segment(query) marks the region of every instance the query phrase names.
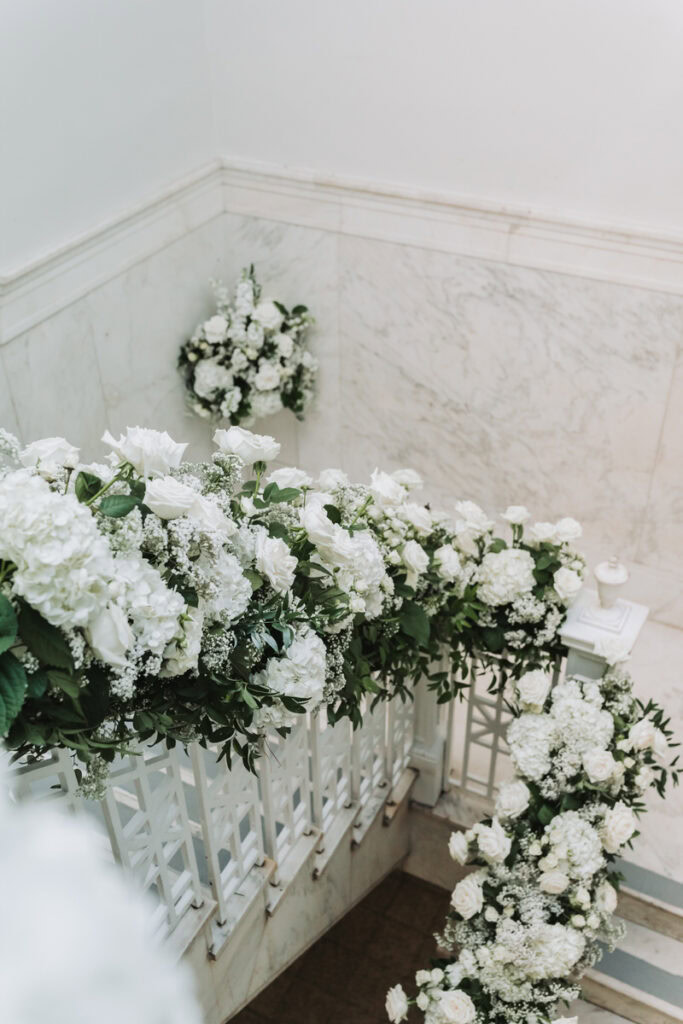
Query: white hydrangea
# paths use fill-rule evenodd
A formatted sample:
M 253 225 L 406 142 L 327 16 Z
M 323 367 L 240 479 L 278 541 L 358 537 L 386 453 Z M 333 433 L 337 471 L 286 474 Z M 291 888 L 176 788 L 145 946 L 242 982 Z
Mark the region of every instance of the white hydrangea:
M 575 811 L 567 811 L 554 817 L 546 829 L 545 835 L 549 842 L 550 851 L 538 864 L 542 869 L 559 870 L 573 879 L 586 880 L 598 872 L 604 865 L 601 839 L 596 829 Z
M 196 393 L 201 397 L 210 399 L 218 389 L 227 390 L 233 386 L 233 375 L 231 371 L 220 363 L 216 358 L 199 360 L 196 366 L 193 385 Z
M 551 765 L 551 752 L 556 741 L 557 730 L 554 720 L 548 715 L 539 715 L 531 713 L 525 713 L 512 721 L 507 731 L 507 740 L 514 765 L 520 774 L 533 781 L 538 781 L 549 772 Z
M 518 548 L 513 548 L 485 554 L 478 572 L 478 587 L 477 592 L 480 599 L 493 607 L 509 603 L 521 595 L 530 592 L 536 584 L 533 573 L 535 565 L 533 558 L 529 552 Z
M 157 569 L 138 555 L 129 554 L 116 559 L 116 602 L 126 615 L 135 636 L 136 646 L 135 655 L 139 657 L 147 653 L 162 657 L 166 648 L 176 636 L 182 635 L 181 616 L 185 614 L 187 607 L 181 595 L 167 586 Z
M 63 627 L 86 626 L 108 605 L 112 592 L 111 586 L 115 571 L 111 550 L 107 541 L 100 533 L 92 513 L 72 495 L 53 492 L 46 481 L 29 470 L 17 470 L 6 475 L 0 482 L 0 558 L 16 564 L 17 570 L 12 578 L 13 589 L 53 625 Z
M 297 630 L 293 641 L 281 657 L 271 657 L 268 661 L 265 669 L 255 676 L 255 682 L 265 686 L 277 693 L 309 702 L 309 708 L 313 709 L 321 703 L 325 683 L 326 663 L 325 645 L 310 627 L 302 626 Z

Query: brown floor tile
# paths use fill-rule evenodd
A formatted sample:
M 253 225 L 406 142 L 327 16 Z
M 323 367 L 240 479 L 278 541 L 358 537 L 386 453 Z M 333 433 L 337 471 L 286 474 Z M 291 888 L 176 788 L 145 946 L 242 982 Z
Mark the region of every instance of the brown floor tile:
M 377 913 L 384 913 L 387 909 L 401 884 L 401 880 L 403 876 L 401 872 L 396 871 L 389 875 L 360 902 L 365 908 Z
M 301 961 L 297 961 L 293 966 L 289 968 L 255 998 L 249 1005 L 249 1009 L 263 1018 L 268 1019 L 276 1014 L 296 979 L 296 973 L 295 969 Z
M 381 915 L 374 912 L 366 906 L 366 901 L 364 900 L 343 917 L 339 923 L 332 928 L 328 934 L 330 939 L 344 947 L 352 949 L 361 949 L 367 946 L 376 932 L 382 920 Z
M 250 1008 L 246 1008 L 230 1020 L 230 1024 L 264 1024 L 265 1018 L 259 1016 L 253 1012 Z
M 449 905 L 450 894 L 444 890 L 405 874 L 401 876 L 400 884 L 386 910 L 387 916 L 401 922 L 429 933 L 442 923 Z
M 412 928 L 393 919 L 384 916 L 368 947 L 368 954 L 378 962 L 387 964 L 397 969 L 403 964 L 415 965 L 425 937 L 424 932 L 419 929 Z
M 336 999 L 345 999 L 348 994 L 349 981 L 362 962 L 362 948 L 348 949 L 325 937 L 313 945 L 301 959 L 296 985 L 301 978 L 328 993 Z

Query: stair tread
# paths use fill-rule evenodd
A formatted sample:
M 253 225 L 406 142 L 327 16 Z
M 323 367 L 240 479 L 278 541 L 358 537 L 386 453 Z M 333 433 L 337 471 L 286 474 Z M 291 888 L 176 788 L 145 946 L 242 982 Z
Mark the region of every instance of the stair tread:
M 660 969 L 679 977 L 683 977 L 683 943 L 645 926 L 624 920 L 626 927 L 626 934 L 619 944 L 617 950 L 649 963 Z M 613 954 L 605 953 L 600 968 L 607 963 Z
M 683 1010 L 683 979 L 681 975 L 680 958 L 676 965 L 677 971 L 669 970 L 640 955 L 635 955 L 624 948 L 619 948 L 611 953 L 605 951 L 603 958 L 596 966 L 596 971 L 607 979 L 613 979 L 642 995 L 646 1001 L 653 998 L 664 1002 Z M 649 932 L 653 940 L 652 951 L 645 954 L 654 958 L 658 956 L 654 948 L 654 941 L 666 938 L 646 929 L 639 929 L 643 932 Z M 637 948 L 641 953 L 645 953 L 642 943 L 643 939 L 637 938 L 630 948 Z M 671 950 L 667 950 L 666 964 L 672 967 Z M 667 940 L 680 948 L 682 946 L 674 940 Z

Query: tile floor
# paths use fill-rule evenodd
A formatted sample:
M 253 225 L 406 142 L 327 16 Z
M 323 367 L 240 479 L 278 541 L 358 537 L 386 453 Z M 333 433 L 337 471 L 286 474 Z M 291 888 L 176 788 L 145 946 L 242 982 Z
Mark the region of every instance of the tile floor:
M 394 872 L 241 1012 L 231 1020 L 235 1024 L 387 1024 L 384 1005 L 387 988 L 399 982 L 410 992 L 414 991 L 414 975 L 417 968 L 428 965 L 435 952 L 433 932 L 442 926 L 449 901 L 449 892 L 400 872 Z M 417 1022 L 423 1016 L 413 1009 L 409 1022 Z

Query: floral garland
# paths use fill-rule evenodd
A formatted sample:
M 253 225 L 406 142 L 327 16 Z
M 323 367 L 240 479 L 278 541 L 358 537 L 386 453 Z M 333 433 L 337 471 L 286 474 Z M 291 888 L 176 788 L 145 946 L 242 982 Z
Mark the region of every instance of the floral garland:
M 458 502 L 453 518 L 414 500 L 421 480 L 414 471 L 374 472 L 369 485 L 353 485 L 340 470 L 326 470 L 315 480 L 299 469 L 266 470 L 280 450 L 275 440 L 235 427 L 215 432 L 218 449 L 209 463 L 183 464 L 184 445 L 157 431 L 135 427 L 117 439 L 105 433 L 110 453 L 105 463 L 82 465 L 78 450 L 60 437 L 38 440 L 22 450 L 14 438 L 3 433 L 4 466 L 0 476 L 0 733 L 19 755 L 36 755 L 53 746 L 73 750 L 95 787 L 116 753 L 137 740 L 213 743 L 252 766 L 264 730 L 290 728 L 297 714 L 325 705 L 328 718 L 360 722 L 366 702 L 395 696 L 409 700 L 414 682 L 425 675 L 442 702 L 467 685 L 471 655 L 494 660 L 498 683 L 551 665 L 562 650 L 558 634 L 568 605 L 580 587 L 584 564 L 570 544 L 581 532 L 575 520 L 535 524 L 525 531 L 526 509 L 511 506 L 503 516 L 512 531 L 508 540 L 494 535 L 494 523 L 472 502 Z M 452 673 L 431 667 L 446 654 Z
M 305 305 L 296 305 L 290 313 L 280 302 L 263 298 L 252 267 L 243 271 L 232 302 L 225 287 L 214 282 L 217 307 L 216 314 L 198 326 L 193 335 L 181 348 L 178 364 L 187 389 L 190 408 L 200 416 L 215 420 L 226 419 L 232 424 L 252 422 L 288 407 L 301 420 L 312 394 L 318 364 L 305 346 L 305 336 L 313 321 Z
M 528 672 L 509 685 L 509 704 L 514 716 L 506 734 L 516 775 L 499 789 L 495 816 L 451 837 L 449 849 L 455 862 L 479 866 L 456 884 L 440 946 L 459 955 L 416 973 L 417 1003 L 427 1024 L 542 1024 L 551 1020 L 561 1002 L 567 1004 L 580 995 L 579 977 L 601 957 L 600 939 L 613 949 L 624 929 L 613 920 L 620 877 L 612 866 L 619 853 L 637 834 L 637 817 L 645 810 L 644 793 L 652 786 L 663 796 L 668 779 L 678 783 L 677 757 L 665 768 L 674 744 L 663 710 L 651 700 L 645 706 L 634 696 L 631 678 L 620 665 L 611 665 L 599 681 L 570 677 L 551 689 L 550 678 L 542 671 Z M 410 1002 L 401 986 L 394 986 L 387 995 L 386 1011 L 393 1024 L 406 1019 Z M 554 1024 L 576 1024 L 577 1018 L 559 1017 Z

